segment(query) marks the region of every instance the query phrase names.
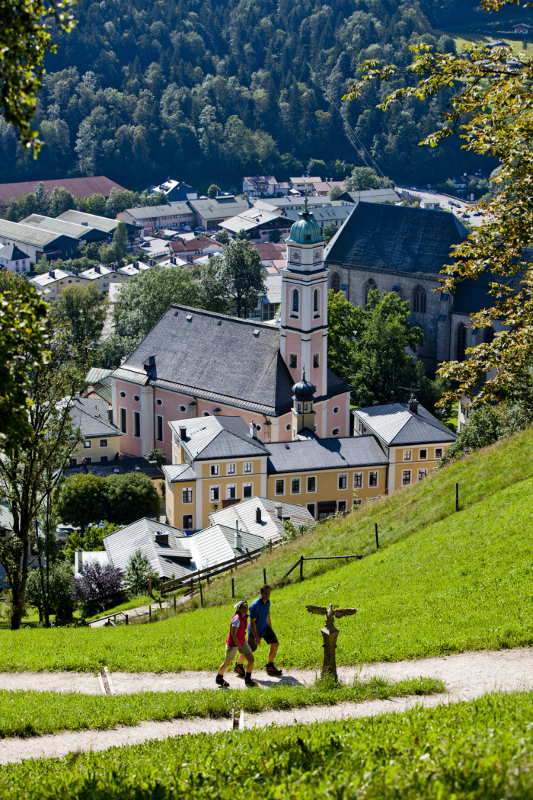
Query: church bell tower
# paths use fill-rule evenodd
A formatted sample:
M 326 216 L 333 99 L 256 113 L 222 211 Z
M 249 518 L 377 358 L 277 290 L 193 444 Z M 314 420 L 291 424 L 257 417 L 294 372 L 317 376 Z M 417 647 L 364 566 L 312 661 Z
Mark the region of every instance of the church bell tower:
M 282 273 L 282 300 L 280 342 L 280 352 L 296 385 L 303 373 L 316 388 L 316 398 L 327 396 L 327 341 L 328 329 L 327 306 L 327 272 L 324 262 L 324 241 L 318 224 L 306 205 L 299 220 L 292 225 L 287 243 L 287 264 Z

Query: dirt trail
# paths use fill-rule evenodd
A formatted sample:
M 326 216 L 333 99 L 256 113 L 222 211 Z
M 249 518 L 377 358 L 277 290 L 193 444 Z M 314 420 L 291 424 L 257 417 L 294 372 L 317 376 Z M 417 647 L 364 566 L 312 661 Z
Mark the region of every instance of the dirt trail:
M 393 681 L 422 676 L 441 679 L 448 689 L 444 694 L 370 701 L 363 703 L 343 703 L 336 706 L 317 706 L 285 711 L 267 712 L 246 716 L 245 728 L 262 727 L 272 724 L 283 725 L 372 716 L 389 712 L 403 712 L 415 706 L 432 707 L 440 704 L 473 699 L 489 692 L 533 689 L 533 648 L 498 651 L 480 651 L 434 658 L 340 668 L 340 678 L 347 683 L 356 677 L 362 680 L 380 676 Z M 192 719 L 160 722 L 144 722 L 138 725 L 103 731 L 66 732 L 29 739 L 6 739 L 0 742 L 0 763 L 4 764 L 32 758 L 57 757 L 72 752 L 101 751 L 111 747 L 137 744 L 147 741 L 195 733 L 213 733 L 230 730 L 231 724 L 228 720 Z M 213 673 L 185 673 L 144 674 L 112 673 L 111 680 L 115 693 L 132 693 L 146 691 L 182 691 L 213 688 Z M 99 682 L 95 676 L 75 673 L 0 673 L 0 687 L 7 689 L 31 689 L 63 692 L 76 691 L 91 694 L 101 694 Z M 316 671 L 288 670 L 282 682 L 305 685 L 315 681 Z M 267 688 L 280 681 L 266 679 L 265 673 L 257 672 L 260 687 Z M 232 688 L 240 688 L 243 683 L 236 678 L 230 678 Z

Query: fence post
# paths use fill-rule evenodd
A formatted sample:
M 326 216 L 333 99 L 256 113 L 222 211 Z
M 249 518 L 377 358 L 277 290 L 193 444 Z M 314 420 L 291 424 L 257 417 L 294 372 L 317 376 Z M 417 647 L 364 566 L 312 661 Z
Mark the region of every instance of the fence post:
M 149 621 L 151 621 L 152 615 L 151 609 L 151 605 L 150 604 L 148 608 L 149 616 Z
M 204 604 L 203 599 L 203 592 L 201 580 L 198 581 L 198 582 L 200 597 L 200 604 L 202 608 Z
M 194 590 L 194 580 L 191 576 L 190 583 L 190 591 L 192 597 Z
M 377 549 L 379 549 L 379 542 L 378 527 L 378 523 L 374 523 L 375 534 L 376 548 Z
M 300 563 L 300 567 L 299 572 L 300 576 L 300 580 L 303 580 L 304 577 L 303 572 L 304 557 L 302 556 L 301 555 Z
M 177 604 L 176 595 L 174 595 L 173 600 L 173 606 L 174 610 L 176 610 Z
M 263 568 L 263 581 L 264 585 L 267 585 L 267 575 L 266 568 Z
M 460 483 L 456 482 L 455 487 L 455 508 L 456 512 L 460 510 L 459 505 L 459 484 Z
M 270 554 L 272 551 L 272 539 L 270 539 L 268 545 Z
M 129 618 L 128 614 L 123 615 L 125 616 L 125 624 L 128 625 L 129 623 Z
M 235 597 L 235 581 L 233 577 L 231 579 L 231 594 L 233 600 Z

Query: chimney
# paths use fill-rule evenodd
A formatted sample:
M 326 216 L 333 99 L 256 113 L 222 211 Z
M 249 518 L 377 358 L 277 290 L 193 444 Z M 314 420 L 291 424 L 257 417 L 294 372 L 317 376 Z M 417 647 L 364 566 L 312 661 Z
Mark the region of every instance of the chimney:
M 276 514 L 278 519 L 282 521 L 283 507 L 280 503 L 280 505 L 276 505 Z
M 417 414 L 419 404 L 416 398 L 412 395 L 409 400 L 408 404 L 408 408 L 411 413 L 416 414 Z
M 187 441 L 187 430 L 185 426 L 181 426 L 183 427 L 179 427 L 179 435 L 181 440 L 183 441 Z
M 154 378 L 156 375 L 156 359 L 155 355 L 152 355 L 144 362 L 143 367 L 149 378 Z
M 154 536 L 155 540 L 155 543 L 161 546 L 168 547 L 169 543 L 169 539 L 168 534 L 161 531 L 156 531 Z
M 49 270 L 49 274 L 48 272 L 50 278 L 55 278 L 55 271 L 53 270 Z
M 242 547 L 242 539 L 241 534 L 239 528 L 239 523 L 237 519 L 235 524 L 234 539 L 234 550 L 240 550 Z
M 249 434 L 250 438 L 255 438 L 255 426 L 253 422 L 250 422 L 249 425 Z
M 262 524 L 262 516 L 261 509 L 258 505 L 256 508 L 256 523 L 258 524 Z

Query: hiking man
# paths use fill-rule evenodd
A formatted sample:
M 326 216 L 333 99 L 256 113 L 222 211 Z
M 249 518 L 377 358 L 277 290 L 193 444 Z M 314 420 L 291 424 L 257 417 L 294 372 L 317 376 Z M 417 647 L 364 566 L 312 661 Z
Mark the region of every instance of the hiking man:
M 248 614 L 248 605 L 246 601 L 242 600 L 234 605 L 235 613 L 231 620 L 230 624 L 229 633 L 226 642 L 226 649 L 225 658 L 218 670 L 216 677 L 216 683 L 219 688 L 228 688 L 229 684 L 223 677 L 225 671 L 235 658 L 238 651 L 243 662 L 246 657 L 247 663 L 247 668 L 246 672 L 242 669 L 246 685 L 252 687 L 256 685 L 251 676 L 254 662 L 254 657 L 251 649 L 246 640 L 246 630 Z
M 270 647 L 269 658 L 266 668 L 267 675 L 278 677 L 282 676 L 282 671 L 276 668 L 274 662 L 279 646 L 278 640 L 272 628 L 270 613 L 270 602 L 271 586 L 265 585 L 260 588 L 260 596 L 250 605 L 250 623 L 248 629 L 248 643 L 252 653 L 256 650 L 262 638 Z M 235 667 L 235 672 L 241 677 L 245 677 L 245 673 L 243 665 L 244 657 L 241 655 Z

